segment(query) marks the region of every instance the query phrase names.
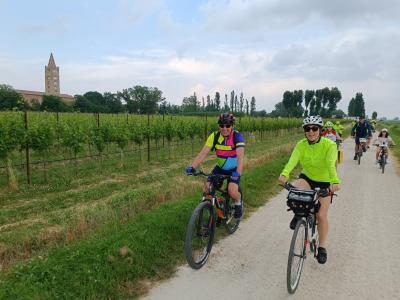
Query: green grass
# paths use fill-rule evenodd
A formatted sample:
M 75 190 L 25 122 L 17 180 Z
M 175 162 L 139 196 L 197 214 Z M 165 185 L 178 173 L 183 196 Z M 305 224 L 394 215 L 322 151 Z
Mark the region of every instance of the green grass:
M 183 247 L 186 225 L 199 198 L 198 191 L 174 202 L 165 203 L 150 211 L 139 213 L 135 218 L 122 222 L 107 223 L 87 238 L 70 244 L 61 248 L 54 249 L 42 257 L 38 257 L 25 264 L 14 267 L 8 272 L 0 276 L 0 299 L 116 299 L 130 297 L 137 297 L 144 291 L 143 280 L 155 280 L 168 277 L 175 270 L 177 265 L 184 262 Z M 269 160 L 247 172 L 242 181 L 247 207 L 254 208 L 265 203 L 267 196 L 278 189 L 277 178 L 283 166 L 287 162 L 288 155 L 283 154 L 273 160 Z M 133 252 L 125 258 L 118 254 L 119 249 L 126 246 Z
M 379 127 L 379 129 L 381 129 L 385 127 L 389 129 L 389 133 L 392 138 L 396 144 L 396 146 L 395 146 L 388 151 L 392 152 L 396 156 L 399 161 L 400 159 L 400 146 L 399 148 L 400 140 L 400 122 L 390 122 L 382 124 Z

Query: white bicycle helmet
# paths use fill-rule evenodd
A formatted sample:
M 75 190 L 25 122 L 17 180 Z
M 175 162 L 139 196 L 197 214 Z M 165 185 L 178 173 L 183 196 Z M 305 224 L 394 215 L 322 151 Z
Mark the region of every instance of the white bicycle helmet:
M 316 125 L 320 127 L 323 127 L 324 124 L 322 118 L 319 116 L 308 116 L 303 120 L 303 124 L 302 126 L 304 127 L 308 125 Z

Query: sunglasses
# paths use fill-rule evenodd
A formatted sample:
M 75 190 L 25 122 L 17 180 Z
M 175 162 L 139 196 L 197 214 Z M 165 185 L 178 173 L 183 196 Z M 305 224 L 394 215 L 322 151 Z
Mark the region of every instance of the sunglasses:
M 319 129 L 319 127 L 315 126 L 306 126 L 308 127 L 304 127 L 304 131 L 306 132 L 310 132 L 312 130 L 313 132 L 317 132 Z
M 226 128 L 230 128 L 232 126 L 230 125 L 219 125 L 220 128 L 224 128 L 225 127 Z

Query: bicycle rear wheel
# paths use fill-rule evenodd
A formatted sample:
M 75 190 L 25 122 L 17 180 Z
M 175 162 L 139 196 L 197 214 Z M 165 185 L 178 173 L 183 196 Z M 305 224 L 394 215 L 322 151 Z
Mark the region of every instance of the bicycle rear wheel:
M 358 165 L 360 165 L 362 153 L 362 151 L 359 151 L 358 154 Z
M 292 238 L 289 252 L 287 270 L 287 289 L 290 294 L 295 293 L 299 283 L 304 263 L 306 256 L 307 234 L 307 227 L 306 223 L 303 218 L 298 220 Z
M 194 211 L 189 221 L 187 228 L 185 242 L 185 254 L 188 264 L 194 269 L 199 269 L 206 263 L 212 248 L 215 229 L 215 222 L 214 209 L 212 205 L 208 200 L 199 204 Z

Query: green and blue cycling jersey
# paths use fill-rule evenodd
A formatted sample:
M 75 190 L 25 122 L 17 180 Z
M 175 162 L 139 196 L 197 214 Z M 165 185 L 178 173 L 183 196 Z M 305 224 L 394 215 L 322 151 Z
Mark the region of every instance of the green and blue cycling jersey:
M 237 153 L 236 149 L 241 147 L 245 147 L 245 144 L 243 134 L 237 131 L 232 131 L 228 137 L 223 136 L 217 132 L 211 133 L 208 138 L 205 145 L 210 147 L 214 147 L 214 140 L 217 134 L 219 134 L 218 139 L 215 144 L 215 148 L 217 159 L 217 164 L 221 169 L 226 170 L 233 170 L 237 168 Z
M 281 175 L 288 178 L 292 170 L 300 163 L 302 167 L 302 173 L 312 180 L 318 182 L 328 182 L 331 184 L 339 184 L 340 180 L 338 177 L 336 169 L 337 151 L 337 147 L 336 143 L 324 137 L 320 137 L 318 141 L 312 144 L 310 144 L 306 138 L 299 141 L 295 147 L 288 162 L 282 171 Z

